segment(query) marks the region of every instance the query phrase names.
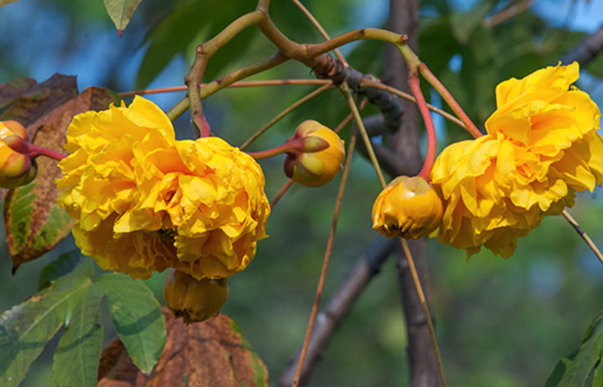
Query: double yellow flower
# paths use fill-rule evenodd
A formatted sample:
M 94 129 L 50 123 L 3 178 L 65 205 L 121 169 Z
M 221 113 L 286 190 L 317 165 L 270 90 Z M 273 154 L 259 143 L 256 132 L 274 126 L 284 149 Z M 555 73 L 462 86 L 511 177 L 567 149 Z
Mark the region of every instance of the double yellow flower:
M 441 191 L 445 204 L 443 219 L 439 229 L 439 242 L 467 251 L 468 257 L 478 252 L 482 245 L 507 259 L 513 254 L 518 238 L 526 235 L 539 224 L 546 215 L 560 214 L 564 208 L 573 206 L 575 193 L 593 189 L 603 181 L 603 138 L 596 132 L 600 127 L 600 110 L 587 94 L 571 86 L 579 77 L 579 65 L 575 63 L 568 66 L 549 67 L 535 72 L 520 80 L 511 79 L 500 84 L 496 90 L 497 109 L 485 123 L 487 134 L 475 140 L 463 141 L 447 147 L 437 159 L 431 174 L 432 184 Z
M 173 267 L 198 279 L 228 277 L 244 269 L 254 257 L 257 241 L 266 237 L 265 227 L 270 208 L 264 192 L 265 179 L 260 166 L 251 157 L 216 137 L 176 141 L 172 123 L 154 103 L 137 96 L 130 106 L 112 107 L 106 111 L 86 113 L 76 116 L 68 130 L 66 148 L 71 155 L 59 163 L 65 176 L 56 182 L 63 191 L 58 201 L 77 222 L 73 230 L 77 245 L 83 253 L 94 258 L 101 268 L 130 274 L 134 278 L 148 278 L 154 272 Z

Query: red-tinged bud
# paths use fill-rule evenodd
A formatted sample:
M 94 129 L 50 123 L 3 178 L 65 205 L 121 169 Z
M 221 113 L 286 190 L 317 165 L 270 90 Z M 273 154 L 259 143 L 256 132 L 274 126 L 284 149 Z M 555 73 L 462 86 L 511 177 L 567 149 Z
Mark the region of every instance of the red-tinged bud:
M 342 163 L 345 156 L 345 151 L 343 142 L 337 134 L 330 129 L 315 121 L 309 120 L 299 125 L 291 141 L 301 138 L 304 138 L 303 148 L 303 152 L 299 153 L 288 153 L 285 161 L 284 168 L 285 174 L 297 183 L 301 185 L 312 187 L 319 187 L 324 185 L 331 181 L 342 168 Z
M 14 134 L 26 140 L 28 139 L 27 133 L 24 127 L 17 121 L 10 120 L 6 121 L 0 122 L 0 137 L 4 137 L 11 134 Z M 3 133 L 8 130 L 12 133 L 5 134 Z
M 443 205 L 439 194 L 425 179 L 419 176 L 412 177 L 400 176 L 392 181 L 380 194 L 375 201 L 372 212 L 373 228 L 388 238 L 395 236 L 407 239 L 418 239 L 431 233 L 440 225 L 443 214 Z
M 26 149 L 25 145 L 27 137 L 27 134 L 24 127 L 16 121 L 5 121 L 0 123 L 0 161 L 0 188 L 14 188 L 31 182 L 37 173 L 37 166 L 32 168 L 33 162 L 27 154 L 18 152 L 19 149 Z M 15 144 L 16 150 L 4 142 L 5 140 L 10 143 Z
M 166 279 L 164 290 L 164 298 L 168 307 L 176 319 L 182 317 L 184 322 L 187 324 L 204 321 L 217 315 L 227 299 L 229 281 L 227 278 L 211 279 L 206 278 L 198 280 L 187 274 L 177 270 L 172 269 Z

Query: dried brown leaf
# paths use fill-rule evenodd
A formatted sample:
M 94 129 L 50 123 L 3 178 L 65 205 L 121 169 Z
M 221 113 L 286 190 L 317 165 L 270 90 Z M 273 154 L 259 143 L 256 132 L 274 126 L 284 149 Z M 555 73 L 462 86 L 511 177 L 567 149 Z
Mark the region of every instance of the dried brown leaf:
M 204 322 L 187 326 L 179 320 L 175 320 L 167 308 L 162 308 L 166 319 L 167 343 L 154 372 L 151 376 L 146 376 L 135 367 L 126 354 L 123 346 L 117 338 L 102 351 L 99 372 L 99 386 L 135 386 L 142 385 L 146 387 L 175 386 L 203 387 L 238 386 L 268 386 L 268 373 L 266 367 L 242 336 L 236 324 L 226 315 L 220 315 Z
M 48 113 L 76 96 L 78 92 L 76 78 L 73 76 L 67 76 L 59 74 L 54 74 L 50 79 L 38 84 L 33 79 L 27 78 L 22 78 L 0 85 L 0 107 L 10 105 L 2 115 L 0 120 L 15 120 L 21 123 L 26 128 L 30 140 L 34 137 L 39 126 L 32 126 L 32 124 L 39 120 Z
M 58 208 L 56 202 L 59 193 L 54 180 L 62 175 L 56 161 L 45 156 L 37 159 L 38 167 L 38 176 L 28 185 L 10 190 L 6 197 L 4 211 L 7 246 L 13 259 L 13 274 L 22 263 L 33 260 L 52 248 L 70 233 L 73 221 L 64 210 Z M 57 106 L 45 101 L 40 102 L 44 106 L 50 106 L 49 110 L 43 112 L 40 106 L 33 104 L 32 100 L 22 97 L 10 108 L 24 114 L 28 111 L 39 118 L 27 127 L 28 133 L 33 133 L 33 143 L 64 154 L 63 146 L 66 140 L 65 133 L 74 115 L 91 110 L 104 110 L 115 99 L 106 89 L 96 88 L 88 88 L 74 98 L 68 100 Z M 47 89 L 38 92 L 45 94 Z M 59 93 L 59 99 L 64 94 Z

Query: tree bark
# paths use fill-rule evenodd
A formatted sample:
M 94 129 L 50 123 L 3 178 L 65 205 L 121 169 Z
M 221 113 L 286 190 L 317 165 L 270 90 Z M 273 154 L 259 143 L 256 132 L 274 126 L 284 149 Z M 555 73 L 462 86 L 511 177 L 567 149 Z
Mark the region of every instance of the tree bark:
M 439 385 L 437 361 L 433 350 L 428 328 L 414 284 L 408 268 L 408 263 L 400 248 L 397 257 L 398 277 L 407 329 L 408 343 L 407 351 L 409 359 L 410 379 L 411 386 L 416 387 L 423 386 L 430 387 Z M 394 134 L 388 137 L 388 146 L 403 160 L 403 164 L 414 164 L 420 167 L 422 163 L 420 151 L 420 131 L 418 111 L 413 103 L 400 99 L 404 114 L 401 128 Z M 395 32 L 408 34 L 409 39 L 408 43 L 414 51 L 418 53 L 418 18 L 419 0 L 390 0 L 390 10 L 387 28 Z M 408 82 L 408 71 L 405 60 L 395 47 L 389 45 L 386 50 L 384 78 L 384 82 L 403 91 L 410 93 L 410 88 Z M 428 304 L 430 299 L 428 271 L 425 255 L 425 239 L 414 241 L 408 241 Z

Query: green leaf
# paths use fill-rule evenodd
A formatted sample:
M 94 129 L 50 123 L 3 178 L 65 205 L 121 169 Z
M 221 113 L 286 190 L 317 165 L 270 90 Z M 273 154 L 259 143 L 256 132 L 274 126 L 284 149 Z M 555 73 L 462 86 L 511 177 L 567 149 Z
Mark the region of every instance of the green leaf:
M 197 35 L 202 28 L 206 27 L 207 23 L 210 22 L 209 18 L 205 19 L 202 17 L 208 15 L 209 5 L 210 1 L 192 1 L 192 0 L 176 7 L 149 35 L 150 45 L 143 59 L 137 74 L 136 81 L 136 88 L 144 88 L 163 70 L 176 54 L 184 51 L 188 45 Z
M 166 342 L 166 333 L 165 320 L 162 314 L 160 305 L 149 288 L 140 280 L 132 280 L 128 276 L 117 274 L 104 274 L 98 278 L 98 283 L 103 289 L 107 297 L 111 314 L 119 337 L 126 348 L 130 357 L 135 365 L 145 373 L 149 373 L 158 361 Z
M 40 275 L 38 283 L 38 290 L 42 290 L 50 286 L 51 281 L 55 280 L 73 271 L 80 260 L 82 256 L 79 250 L 73 250 L 59 256 L 55 261 L 51 262 L 46 266 L 43 269 Z
M 601 360 L 601 353 L 603 349 L 603 312 L 600 312 L 598 316 L 593 320 L 587 330 L 581 346 L 565 358 L 561 359 L 555 367 L 552 373 L 546 382 L 545 387 L 583 387 L 588 377 L 596 363 Z M 598 375 L 599 379 L 602 376 Z
M 18 386 L 25 376 L 31 364 L 40 354 L 47 343 L 57 332 L 65 322 L 69 312 L 72 308 L 72 302 L 83 292 L 87 293 L 92 283 L 90 279 L 78 273 L 72 273 L 53 282 L 50 287 L 37 294 L 21 304 L 16 306 L 0 315 L 0 378 L 0 385 L 8 387 L 13 386 Z
M 97 322 L 100 310 L 100 305 L 104 294 L 98 285 L 88 288 L 74 297 L 70 303 L 71 307 L 67 312 L 66 319 L 67 320 L 65 333 L 60 340 L 54 356 L 53 368 L 55 384 L 59 386 L 80 386 L 84 387 L 97 385 L 97 375 L 103 339 L 103 329 Z
M 104 0 L 104 3 L 107 10 L 108 14 L 114 23 L 120 37 L 122 36 L 124 30 L 130 21 L 135 11 L 141 2 L 143 0 Z
M 600 358 L 598 365 L 595 370 L 593 378 L 593 382 L 592 385 L 595 386 L 603 386 L 603 363 Z
M 173 10 L 149 35 L 150 44 L 141 64 L 136 79 L 136 88 L 140 89 L 144 88 L 157 77 L 176 55 L 188 52 L 194 53 L 196 46 L 213 37 L 238 17 L 245 13 L 253 10 L 257 2 L 253 0 L 229 0 L 228 7 L 224 7 L 224 3 L 220 1 L 207 1 L 189 0 L 176 5 Z M 252 38 L 256 32 L 257 28 L 248 28 L 225 46 L 209 61 L 204 78 L 209 80 L 231 62 L 240 58 L 242 50 L 248 47 Z
M 457 40 L 463 44 L 467 43 L 478 26 L 481 26 L 486 16 L 492 9 L 495 4 L 494 0 L 481 0 L 471 10 L 465 13 L 453 13 L 450 17 L 452 31 Z

